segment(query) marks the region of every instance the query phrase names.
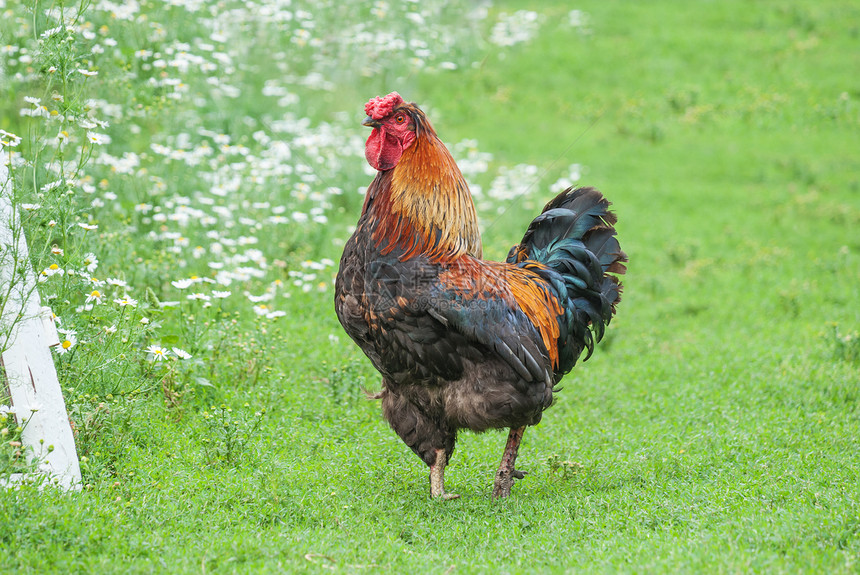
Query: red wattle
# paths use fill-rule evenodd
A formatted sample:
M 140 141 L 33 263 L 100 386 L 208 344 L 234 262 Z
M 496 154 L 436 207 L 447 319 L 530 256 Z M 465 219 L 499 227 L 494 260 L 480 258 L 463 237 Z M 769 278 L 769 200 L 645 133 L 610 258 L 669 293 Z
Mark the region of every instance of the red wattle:
M 382 129 L 378 128 L 374 128 L 366 142 L 365 156 L 369 164 L 374 168 L 380 171 L 384 171 L 392 169 L 397 163 L 402 155 L 403 149 L 398 139 L 393 135 L 389 134 Z

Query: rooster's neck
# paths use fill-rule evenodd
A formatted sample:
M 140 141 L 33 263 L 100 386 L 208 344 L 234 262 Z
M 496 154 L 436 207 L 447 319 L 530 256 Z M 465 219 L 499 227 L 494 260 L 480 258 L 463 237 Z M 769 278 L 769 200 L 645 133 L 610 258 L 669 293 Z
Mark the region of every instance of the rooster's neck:
M 364 207 L 377 224 L 372 237 L 384 254 L 396 253 L 402 261 L 421 254 L 438 261 L 453 259 L 465 254 L 480 258 L 483 253 L 475 208 L 468 186 L 454 160 L 444 145 L 434 134 L 425 132 L 419 135 L 404 152 L 396 167 L 387 172 L 380 172 L 372 186 L 375 197 Z

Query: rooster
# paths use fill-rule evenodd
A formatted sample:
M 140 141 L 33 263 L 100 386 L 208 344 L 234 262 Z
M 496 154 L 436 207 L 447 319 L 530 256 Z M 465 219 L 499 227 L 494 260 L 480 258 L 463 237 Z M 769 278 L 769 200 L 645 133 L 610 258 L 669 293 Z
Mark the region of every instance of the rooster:
M 431 497 L 449 499 L 459 497 L 444 490 L 444 470 L 451 457 L 459 430 L 511 429 L 492 490 L 495 498 L 509 497 L 514 480 L 524 476 L 514 465 L 526 425 L 536 425 L 552 402 L 555 387 L 586 349 L 589 357 L 620 302 L 621 284 L 613 274 L 624 274 L 626 258 L 615 237 L 615 217 L 602 193 L 592 188 L 568 189 L 550 201 L 528 228 L 521 242 L 512 248 L 505 262 L 483 261 L 481 239 L 473 199 L 460 170 L 421 109 L 395 92 L 368 101 L 363 125 L 372 128 L 365 150 L 367 162 L 379 172 L 368 189 L 356 230 L 346 244 L 336 280 L 335 307 L 342 326 L 382 375 L 382 390 L 373 397 L 382 400 L 382 412 L 389 425 L 429 468 Z

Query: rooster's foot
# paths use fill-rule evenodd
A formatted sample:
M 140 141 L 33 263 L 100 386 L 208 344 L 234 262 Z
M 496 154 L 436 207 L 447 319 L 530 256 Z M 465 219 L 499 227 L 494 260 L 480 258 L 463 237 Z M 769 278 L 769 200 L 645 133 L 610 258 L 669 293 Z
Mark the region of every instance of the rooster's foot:
M 500 466 L 495 479 L 493 490 L 493 499 L 505 498 L 509 496 L 515 479 L 522 479 L 526 473 L 515 469 L 514 465 L 517 455 L 518 448 L 522 439 L 525 427 L 511 429 Z
M 514 469 L 509 474 L 500 469 L 497 473 L 493 489 L 493 498 L 496 499 L 505 498 L 509 496 L 516 479 L 523 479 L 527 473 L 527 472 Z
M 444 501 L 452 500 L 460 498 L 460 495 L 454 493 L 444 492 L 440 494 L 435 494 L 431 495 L 432 498 Z
M 461 497 L 457 494 L 446 492 L 444 488 L 444 469 L 447 463 L 446 453 L 444 449 L 440 449 L 436 451 L 436 458 L 434 463 L 430 468 L 431 497 L 434 499 L 439 499 L 444 501 L 456 499 Z

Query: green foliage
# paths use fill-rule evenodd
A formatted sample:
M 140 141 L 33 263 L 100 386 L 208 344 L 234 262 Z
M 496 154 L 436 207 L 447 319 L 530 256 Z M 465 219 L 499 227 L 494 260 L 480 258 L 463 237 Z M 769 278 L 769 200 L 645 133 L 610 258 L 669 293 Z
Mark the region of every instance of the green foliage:
M 835 358 L 848 362 L 856 362 L 860 361 L 860 334 L 857 330 L 846 333 L 842 333 L 837 325 L 833 325 L 832 336 Z
M 4 405 L 4 409 L 0 411 L 0 478 L 6 478 L 14 474 L 23 474 L 29 477 L 31 473 L 36 472 L 41 461 L 39 457 L 30 452 L 33 450 L 22 442 L 22 435 L 28 425 L 33 414 L 38 410 L 34 409 L 29 413 L 17 413 Z M 54 450 L 53 446 L 49 445 L 45 450 L 49 453 Z M 41 483 L 38 477 L 33 477 L 37 482 Z
M 860 174 L 858 7 L 850 2 L 546 2 L 533 18 L 522 1 L 495 2 L 484 14 L 442 2 L 169 2 L 57 4 L 0 2 L 0 132 L 3 157 L 13 159 L 16 202 L 22 207 L 41 294 L 61 320 L 65 343 L 56 360 L 85 475 L 82 492 L 67 494 L 30 487 L 0 492 L 0 557 L 12 572 L 639 572 L 855 572 L 860 551 L 858 378 Z M 330 303 L 335 263 L 361 208 L 365 175 L 361 107 L 367 98 L 393 90 L 422 105 L 473 185 L 488 256 L 502 259 L 546 200 L 567 183 L 598 186 L 615 205 L 621 245 L 631 257 L 623 300 L 593 358 L 573 369 L 540 425 L 526 432 L 517 467 L 528 472 L 507 501 L 493 502 L 489 493 L 505 434 L 462 434 L 445 480 L 461 500 L 429 501 L 426 469 L 391 431 L 361 389 L 378 390 L 378 374 L 341 330 Z
M 222 404 L 221 408 L 212 406 L 209 410 L 202 412 L 201 416 L 206 425 L 205 436 L 202 440 L 206 456 L 206 463 L 211 464 L 218 462 L 230 464 L 235 464 L 248 445 L 254 438 L 260 426 L 265 409 L 249 415 L 243 411 L 234 413 L 233 409 Z M 243 408 L 250 408 L 249 404 L 245 403 Z

